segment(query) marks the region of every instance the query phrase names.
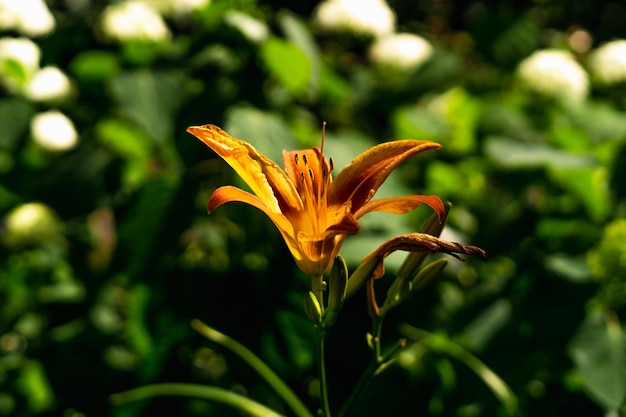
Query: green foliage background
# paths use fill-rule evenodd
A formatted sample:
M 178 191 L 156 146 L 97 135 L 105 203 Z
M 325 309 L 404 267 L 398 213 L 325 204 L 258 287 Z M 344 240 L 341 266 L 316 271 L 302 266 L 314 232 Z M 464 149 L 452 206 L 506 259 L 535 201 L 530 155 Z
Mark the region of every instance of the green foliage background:
M 626 204 L 626 100 L 624 84 L 609 89 L 594 85 L 590 97 L 578 106 L 533 96 L 517 88 L 513 75 L 517 64 L 536 49 L 567 46 L 568 37 L 577 27 L 587 30 L 596 44 L 625 36 L 626 3 L 581 1 L 487 2 L 388 1 L 397 13 L 399 29 L 426 36 L 436 48 L 431 61 L 414 73 L 404 77 L 371 65 L 365 52 L 371 40 L 348 34 L 321 35 L 310 22 L 315 2 L 215 1 L 187 18 L 168 21 L 174 36 L 167 45 L 129 44 L 120 46 L 101 41 L 93 27 L 107 1 L 96 1 L 82 12 L 71 12 L 61 0 L 48 2 L 58 22 L 55 33 L 36 40 L 43 52 L 42 64 L 58 65 L 74 79 L 78 94 L 61 108 L 75 123 L 81 139 L 77 149 L 54 155 L 36 147 L 29 138 L 28 122 L 39 106 L 5 90 L 0 95 L 0 216 L 21 204 L 40 201 L 52 209 L 62 229 L 53 239 L 0 247 L 0 416 L 62 416 L 239 415 L 231 410 L 205 401 L 170 397 L 112 407 L 109 395 L 154 382 L 192 382 L 232 388 L 287 414 L 282 401 L 233 354 L 201 338 L 188 325 L 196 317 L 237 339 L 266 360 L 312 408 L 316 406 L 311 326 L 302 312 L 302 298 L 309 282 L 295 267 L 278 233 L 264 215 L 249 207 L 233 203 L 206 216 L 205 201 L 217 185 L 239 183 L 230 168 L 199 141 L 184 132 L 188 125 L 214 123 L 280 161 L 280 151 L 318 145 L 322 122 L 327 121 L 326 151 L 340 168 L 366 147 L 388 139 L 425 138 L 440 142 L 445 148 L 409 160 L 383 188 L 380 195 L 431 193 L 453 203 L 449 225 L 457 240 L 484 248 L 490 256 L 485 260 L 452 261 L 443 274 L 390 317 L 384 335 L 391 342 L 400 337 L 400 322 L 430 331 L 471 351 L 507 383 L 517 397 L 520 416 L 580 416 L 623 415 L 626 392 L 626 345 L 620 320 L 626 311 Z M 441 345 L 416 344 L 398 365 L 375 380 L 353 415 L 505 416 L 505 412 L 484 381 Z M 349 300 L 327 342 L 331 404 L 337 408 L 369 361 L 365 337 L 369 324 L 363 292 Z M 347 241 L 343 253 L 351 267 L 388 236 L 417 230 L 429 211 L 425 208 L 406 216 L 365 216 L 362 233 Z M 235 16 L 251 16 L 268 27 L 270 38 L 257 44 L 245 36 Z

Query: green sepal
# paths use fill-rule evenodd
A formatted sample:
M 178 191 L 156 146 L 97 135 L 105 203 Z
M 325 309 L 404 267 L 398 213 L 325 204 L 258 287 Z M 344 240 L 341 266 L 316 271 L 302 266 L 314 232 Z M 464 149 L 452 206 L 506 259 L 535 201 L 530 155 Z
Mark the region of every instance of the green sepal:
M 304 309 L 307 316 L 312 322 L 316 325 L 320 324 L 322 319 L 322 309 L 319 301 L 316 296 L 312 291 L 308 291 L 304 298 Z

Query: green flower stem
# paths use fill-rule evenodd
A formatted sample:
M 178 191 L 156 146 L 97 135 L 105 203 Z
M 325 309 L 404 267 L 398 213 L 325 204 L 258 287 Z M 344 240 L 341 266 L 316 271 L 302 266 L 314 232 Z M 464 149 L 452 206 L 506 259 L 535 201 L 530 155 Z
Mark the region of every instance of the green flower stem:
M 330 405 L 329 404 L 327 382 L 325 364 L 325 333 L 323 329 L 318 329 L 317 346 L 317 365 L 319 382 L 320 392 L 320 398 L 323 416 L 324 417 L 331 417 Z
M 240 343 L 203 323 L 199 320 L 195 319 L 190 323 L 193 328 L 206 338 L 231 350 L 246 362 L 275 390 L 298 417 L 314 417 L 311 413 L 297 396 L 277 374 L 252 352 Z
M 284 417 L 273 410 L 255 401 L 236 393 L 222 388 L 195 384 L 173 383 L 165 383 L 146 386 L 115 394 L 111 396 L 111 400 L 114 404 L 118 405 L 130 402 L 142 400 L 157 396 L 179 396 L 200 398 L 217 402 L 231 406 L 251 415 L 257 417 Z
M 377 364 L 381 362 L 381 343 L 382 331 L 383 317 L 374 317 L 372 320 L 372 331 L 373 341 L 372 339 L 373 347 L 373 362 Z

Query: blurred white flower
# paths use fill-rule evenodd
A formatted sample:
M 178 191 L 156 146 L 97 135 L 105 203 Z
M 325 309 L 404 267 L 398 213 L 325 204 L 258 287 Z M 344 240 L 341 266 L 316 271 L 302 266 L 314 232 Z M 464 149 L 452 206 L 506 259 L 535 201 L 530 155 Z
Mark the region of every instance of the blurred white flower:
M 535 93 L 552 98 L 577 102 L 584 100 L 587 96 L 589 85 L 587 74 L 570 53 L 558 50 L 542 50 L 533 53 L 519 64 L 516 74 L 518 80 L 524 88 Z
M 391 33 L 395 30 L 396 18 L 394 11 L 389 7 L 385 0 L 323 0 L 315 10 L 313 18 L 317 26 L 324 32 L 351 32 L 360 35 L 376 37 L 383 36 Z
M 103 12 L 101 18 L 101 25 L 103 33 L 108 39 L 121 42 L 134 41 L 147 41 L 158 42 L 166 40 L 170 38 L 170 32 L 166 24 L 160 14 L 151 6 L 147 3 L 139 1 L 126 1 L 108 6 Z
M 56 110 L 51 110 L 35 115 L 31 121 L 31 133 L 33 141 L 46 150 L 56 152 L 69 150 L 76 146 L 78 140 L 78 136 L 73 123 L 68 117 Z
M 594 79 L 601 84 L 610 85 L 626 82 L 626 38 L 609 42 L 601 46 L 591 53 L 589 59 L 589 67 Z
M 6 37 L 0 39 L 0 82 L 12 91 L 18 90 L 27 82 L 39 68 L 41 53 L 40 48 L 31 40 L 27 38 L 16 38 Z
M 71 92 L 72 88 L 71 82 L 65 73 L 58 68 L 53 66 L 48 66 L 39 70 L 32 78 L 25 88 L 24 95 L 31 100 L 41 102 L 59 102 L 68 98 Z
M 57 216 L 50 207 L 38 202 L 34 202 L 20 205 L 16 207 L 7 214 L 5 218 L 5 229 L 2 235 L 2 242 L 9 247 L 18 247 L 27 244 L 35 244 L 47 242 L 60 236 L 61 226 Z
M 250 41 L 256 43 L 260 43 L 264 41 L 269 37 L 270 33 L 268 26 L 263 22 L 256 19 L 244 13 L 234 10 L 232 10 L 225 13 L 224 20 L 230 25 L 238 30 Z
M 369 57 L 373 63 L 387 67 L 410 71 L 418 68 L 432 56 L 433 49 L 430 43 L 420 36 L 408 33 L 399 33 L 385 36 L 378 39 L 370 46 L 369 53 Z
M 0 30 L 15 30 L 21 34 L 34 37 L 48 34 L 54 30 L 55 26 L 55 20 L 44 0 L 0 0 Z
M 148 4 L 164 16 L 178 16 L 187 14 L 197 9 L 207 6 L 211 0 L 139 0 Z

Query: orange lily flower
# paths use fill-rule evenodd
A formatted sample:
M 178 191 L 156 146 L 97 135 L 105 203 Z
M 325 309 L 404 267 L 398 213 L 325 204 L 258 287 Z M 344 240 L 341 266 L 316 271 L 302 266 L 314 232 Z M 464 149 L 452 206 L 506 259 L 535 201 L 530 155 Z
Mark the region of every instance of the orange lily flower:
M 332 160 L 327 161 L 320 148 L 294 151 L 283 151 L 284 170 L 248 143 L 234 138 L 215 125 L 190 126 L 187 131 L 202 141 L 227 162 L 251 189 L 251 193 L 233 186 L 223 186 L 214 191 L 207 204 L 209 213 L 226 202 L 237 201 L 246 203 L 263 211 L 278 228 L 299 268 L 310 277 L 319 277 L 330 269 L 346 235 L 356 233 L 359 229 L 358 219 L 369 212 L 380 211 L 398 214 L 406 213 L 425 203 L 434 209 L 441 219 L 444 215 L 445 209 L 439 197 L 417 195 L 371 200 L 378 189 L 393 170 L 407 158 L 423 151 L 441 148 L 439 144 L 423 140 L 400 140 L 380 144 L 360 154 L 332 180 Z

